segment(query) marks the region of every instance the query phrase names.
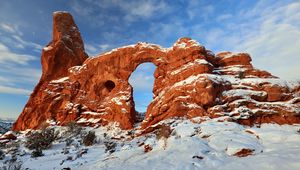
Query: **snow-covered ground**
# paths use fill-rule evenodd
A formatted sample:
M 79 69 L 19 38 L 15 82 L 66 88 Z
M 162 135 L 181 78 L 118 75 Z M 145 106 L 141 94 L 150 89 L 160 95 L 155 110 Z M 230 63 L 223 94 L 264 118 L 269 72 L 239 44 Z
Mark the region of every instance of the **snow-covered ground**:
M 79 144 L 80 136 L 76 137 L 70 146 L 66 146 L 66 141 L 62 139 L 55 141 L 51 148 L 43 151 L 44 156 L 36 158 L 31 158 L 30 151 L 21 143 L 18 150 L 17 159 L 13 164 L 20 164 L 23 169 L 57 169 L 68 168 L 81 170 L 110 169 L 129 169 L 145 170 L 152 169 L 166 170 L 175 169 L 181 170 L 188 169 L 203 169 L 207 170 L 212 169 L 233 170 L 237 169 L 276 170 L 289 170 L 300 169 L 300 125 L 290 125 L 262 124 L 261 126 L 249 127 L 243 126 L 233 122 L 223 122 L 217 119 L 209 119 L 200 123 L 199 117 L 192 120 L 173 119 L 162 122 L 171 128 L 171 132 L 168 138 L 158 138 L 157 133 L 150 133 L 138 136 L 140 130 L 123 131 L 119 129 L 114 125 L 110 125 L 106 127 L 92 128 L 84 128 L 85 132 L 91 130 L 96 131 L 97 141 L 93 146 L 84 146 Z M 11 154 L 7 153 L 4 159 L 0 161 L 0 168 L 8 165 L 11 158 Z M 235 154 L 244 149 L 250 150 L 253 154 L 243 157 L 238 157 Z M 18 141 L 25 141 L 25 134 L 18 134 Z M 62 132 L 66 129 L 63 127 L 55 127 L 56 130 Z M 5 152 L 9 152 L 9 148 L 1 149 Z M 145 148 L 149 150 L 145 153 Z

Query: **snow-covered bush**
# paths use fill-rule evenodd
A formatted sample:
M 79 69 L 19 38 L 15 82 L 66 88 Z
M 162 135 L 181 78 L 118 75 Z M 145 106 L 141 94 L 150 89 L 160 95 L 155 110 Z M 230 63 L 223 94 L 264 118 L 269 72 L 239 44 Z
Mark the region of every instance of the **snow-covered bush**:
M 40 131 L 32 132 L 31 133 L 27 135 L 27 139 L 25 143 L 25 145 L 28 149 L 33 150 L 41 150 L 50 148 L 52 144 L 52 142 L 56 140 L 59 133 L 52 128 L 47 128 Z
M 90 146 L 94 144 L 95 142 L 96 136 L 94 131 L 89 131 L 88 134 L 83 137 L 83 141 L 82 141 L 85 146 Z

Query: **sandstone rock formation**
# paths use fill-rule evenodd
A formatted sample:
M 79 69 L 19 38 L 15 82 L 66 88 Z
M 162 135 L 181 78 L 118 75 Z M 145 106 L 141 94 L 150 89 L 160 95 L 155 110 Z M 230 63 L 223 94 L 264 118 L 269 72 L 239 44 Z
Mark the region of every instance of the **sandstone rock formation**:
M 255 123 L 273 122 L 281 124 L 288 123 L 300 123 L 300 84 L 283 81 L 267 72 L 256 69 L 252 66 L 250 54 L 242 53 L 223 52 L 216 55 L 194 40 L 187 38 L 182 38 L 175 42 L 171 48 L 163 48 L 157 45 L 146 43 L 140 43 L 115 49 L 95 57 L 87 58 L 79 32 L 70 14 L 63 12 L 58 12 L 54 14 L 53 31 L 53 40 L 42 52 L 42 64 L 43 74 L 39 83 L 36 87 L 23 111 L 14 126 L 13 130 L 24 130 L 30 128 L 36 129 L 44 122 L 53 122 L 60 125 L 73 121 L 87 125 L 104 125 L 114 122 L 124 129 L 132 129 L 136 121 L 136 113 L 132 96 L 133 90 L 128 80 L 132 72 L 141 64 L 145 62 L 152 62 L 157 66 L 154 74 L 155 80 L 153 90 L 153 100 L 149 105 L 141 127 L 146 128 L 168 118 L 177 117 L 191 118 L 201 116 L 214 118 L 220 116 L 223 120 L 236 121 L 243 124 L 251 125 Z

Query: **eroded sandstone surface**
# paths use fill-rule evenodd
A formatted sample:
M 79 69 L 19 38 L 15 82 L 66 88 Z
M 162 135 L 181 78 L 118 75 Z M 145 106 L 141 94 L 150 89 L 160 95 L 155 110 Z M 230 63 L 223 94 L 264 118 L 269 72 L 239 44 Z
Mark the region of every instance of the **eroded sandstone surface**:
M 181 38 L 175 42 L 173 46 L 168 48 L 163 48 L 158 45 L 141 42 L 136 44 L 115 49 L 94 57 L 88 57 L 84 50 L 83 41 L 71 15 L 65 12 L 56 12 L 53 16 L 53 40 L 43 50 L 41 59 L 43 74 L 24 109 L 13 127 L 14 130 L 37 129 L 45 122 L 63 125 L 68 122 L 73 121 L 86 125 L 105 125 L 109 123 L 115 123 L 124 129 L 131 129 L 137 122 L 133 98 L 133 89 L 128 80 L 132 72 L 142 63 L 151 62 L 157 66 L 154 75 L 155 80 L 153 88 L 153 100 L 148 107 L 145 117 L 141 124 L 141 128 L 146 128 L 168 118 L 175 117 L 191 118 L 196 117 L 221 117 L 225 120 L 238 122 L 242 124 L 252 125 L 256 123 L 272 122 L 282 124 L 300 123 L 300 82 L 289 82 L 281 80 L 267 72 L 254 68 L 251 63 L 250 54 L 242 53 L 222 52 L 216 55 L 194 40 L 187 38 Z

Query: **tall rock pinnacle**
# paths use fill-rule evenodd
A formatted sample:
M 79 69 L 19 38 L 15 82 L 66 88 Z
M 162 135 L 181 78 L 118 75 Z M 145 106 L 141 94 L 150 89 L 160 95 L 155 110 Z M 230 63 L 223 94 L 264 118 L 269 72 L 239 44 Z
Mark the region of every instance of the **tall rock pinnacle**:
M 52 116 L 53 112 L 50 108 L 52 106 L 41 107 L 39 106 L 49 104 L 50 101 L 42 101 L 39 99 L 43 98 L 45 90 L 51 80 L 61 78 L 68 75 L 68 68 L 73 66 L 80 65 L 86 60 L 88 56 L 84 50 L 84 45 L 80 33 L 70 13 L 64 12 L 55 12 L 53 15 L 53 40 L 43 49 L 41 58 L 42 70 L 42 76 L 38 84 L 31 95 L 30 98 L 23 111 L 17 120 L 12 129 L 25 129 L 29 127 L 32 128 L 38 128 L 41 122 L 47 117 Z

